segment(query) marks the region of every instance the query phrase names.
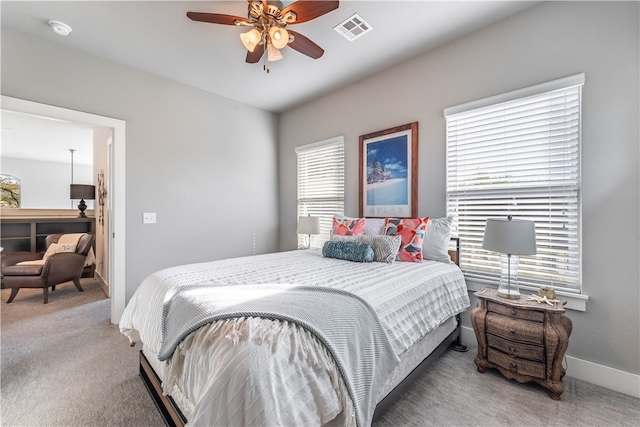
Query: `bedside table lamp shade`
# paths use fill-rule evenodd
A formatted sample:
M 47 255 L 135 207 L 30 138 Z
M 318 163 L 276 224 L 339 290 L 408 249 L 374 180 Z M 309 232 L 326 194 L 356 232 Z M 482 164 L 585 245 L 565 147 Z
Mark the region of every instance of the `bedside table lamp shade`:
M 320 234 L 320 218 L 311 216 L 299 216 L 298 221 L 297 230 L 297 234 L 304 234 L 308 235 L 308 243 L 307 248 L 310 248 L 311 238 L 311 234 Z
M 535 222 L 524 220 L 513 220 L 510 215 L 507 219 L 492 218 L 487 219 L 485 229 L 482 247 L 483 249 L 500 253 L 501 272 L 500 283 L 498 290 L 498 295 L 505 298 L 514 299 L 520 298 L 519 290 L 517 280 L 517 271 L 519 260 L 518 255 L 535 255 L 537 251 L 536 247 Z
M 95 185 L 71 184 L 70 187 L 70 199 L 80 199 L 80 202 L 78 206 L 80 213 L 78 216 L 83 218 L 87 215 L 83 212 L 87 207 L 84 199 L 91 200 L 95 199 Z

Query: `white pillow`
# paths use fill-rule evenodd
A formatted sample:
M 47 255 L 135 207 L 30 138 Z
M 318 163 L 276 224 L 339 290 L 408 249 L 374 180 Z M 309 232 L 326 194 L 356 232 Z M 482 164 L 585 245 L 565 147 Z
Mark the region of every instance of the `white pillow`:
M 365 217 L 364 219 L 365 223 L 364 230 L 362 234 L 367 235 L 384 235 L 385 218 L 371 218 Z M 339 214 L 335 214 L 334 217 L 339 220 L 356 220 L 360 218 L 349 217 Z
M 451 237 L 451 230 L 453 221 L 453 217 L 444 217 L 442 218 L 430 219 L 427 223 L 426 231 L 422 249 L 423 259 L 438 261 L 446 263 L 451 263 L 451 259 L 448 253 L 448 250 Z
M 66 252 L 75 252 L 76 248 L 76 244 L 66 244 L 52 243 L 47 249 L 43 257 L 43 261 L 45 261 L 51 256 L 57 253 Z
M 385 218 L 365 218 L 365 226 L 363 234 L 368 235 L 384 235 Z
M 374 254 L 374 261 L 379 262 L 392 263 L 395 261 L 401 242 L 401 236 L 391 236 L 373 235 L 362 234 L 354 236 L 345 236 L 333 235 L 331 238 L 332 241 L 345 241 L 358 242 L 368 244 L 373 248 Z

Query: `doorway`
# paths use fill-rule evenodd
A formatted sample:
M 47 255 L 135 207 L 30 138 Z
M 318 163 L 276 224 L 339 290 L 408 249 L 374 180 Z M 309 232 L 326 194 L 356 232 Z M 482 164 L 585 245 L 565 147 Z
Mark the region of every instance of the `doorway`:
M 1 106 L 3 110 L 28 114 L 61 121 L 69 122 L 111 131 L 112 138 L 108 155 L 109 159 L 108 165 L 109 185 L 110 190 L 107 195 L 109 208 L 108 223 L 108 245 L 109 251 L 108 262 L 109 294 L 111 301 L 111 323 L 117 324 L 124 310 L 126 299 L 125 276 L 125 162 L 126 158 L 125 122 L 121 120 L 63 108 L 5 96 L 1 96 Z

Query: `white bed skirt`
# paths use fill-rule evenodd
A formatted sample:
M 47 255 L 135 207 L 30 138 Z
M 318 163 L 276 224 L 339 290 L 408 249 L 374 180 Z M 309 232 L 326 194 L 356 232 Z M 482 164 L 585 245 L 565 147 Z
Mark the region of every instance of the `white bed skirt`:
M 377 401 L 380 402 L 396 387 L 429 355 L 437 348 L 439 344 L 453 332 L 457 326 L 457 321 L 455 317 L 451 317 L 441 325 L 412 346 L 412 347 L 401 356 L 400 362 L 388 378 L 384 386 L 381 390 Z M 174 387 L 171 396 L 175 403 L 186 418 L 189 419 L 194 407 L 194 403 L 189 401 L 178 387 Z M 143 346 L 142 351 L 151 366 L 160 379 L 164 381 L 168 363 L 159 361 L 156 354 L 145 346 Z

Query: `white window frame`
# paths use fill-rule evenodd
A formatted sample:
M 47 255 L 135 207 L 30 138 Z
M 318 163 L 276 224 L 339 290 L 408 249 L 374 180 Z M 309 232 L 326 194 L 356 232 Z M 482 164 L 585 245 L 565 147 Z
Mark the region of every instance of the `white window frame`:
M 321 248 L 330 237 L 333 215 L 344 215 L 344 192 L 345 168 L 344 135 L 296 147 L 295 151 L 297 156 L 297 217 L 310 215 L 320 217 L 320 235 L 312 235 L 310 245 L 308 241 L 309 235 L 298 235 L 298 248 Z
M 445 109 L 444 114 L 447 121 L 447 214 L 456 217 L 455 226 L 460 237 L 461 253 L 461 266 L 471 290 L 478 289 L 488 284 L 498 286 L 500 272 L 498 255 L 481 249 L 484 224 L 487 218 L 511 215 L 515 218 L 537 220 L 539 256 L 521 257 L 519 273 L 521 289 L 535 291 L 542 286 L 554 286 L 558 295 L 571 298 L 572 302 L 569 308 L 585 310 L 587 297 L 582 294 L 581 201 L 580 194 L 581 90 L 585 80 L 584 73 L 564 78 Z M 572 92 L 573 109 L 577 101 L 577 113 L 572 114 L 574 120 L 577 115 L 577 129 L 573 126 L 571 138 L 577 152 L 569 162 L 574 162 L 571 177 L 558 184 L 550 172 L 548 178 L 542 177 L 543 185 L 525 182 L 533 178 L 517 178 L 513 172 L 514 156 L 510 142 L 520 137 L 509 138 L 503 135 L 483 138 L 479 145 L 475 136 L 471 137 L 471 126 L 474 132 L 480 129 L 478 113 L 494 114 L 498 110 L 510 111 L 515 105 L 546 97 L 554 98 L 564 90 Z M 570 271 L 564 273 L 568 281 L 558 280 L 561 263 L 547 261 L 554 257 L 549 255 L 555 238 L 553 221 L 557 221 L 559 214 L 553 211 L 553 198 L 549 195 L 558 188 L 564 194 L 574 194 L 569 204 L 574 210 L 571 215 L 572 243 L 567 243 L 572 259 L 565 264 Z M 472 186 L 467 175 L 476 162 L 483 164 L 477 169 L 495 167 L 496 172 L 503 175 L 493 175 Z M 528 192 L 542 194 L 549 198 L 549 224 L 544 224 L 535 209 L 538 202 L 528 196 Z M 494 160 L 486 147 L 494 148 L 500 144 L 504 145 L 506 154 L 497 154 L 505 159 L 504 171 L 499 171 L 503 166 L 490 165 L 489 160 Z M 481 145 L 479 159 L 470 160 L 472 138 L 475 143 L 474 147 Z M 544 144 L 549 147 L 549 158 L 554 159 L 552 152 L 554 144 L 551 139 Z M 534 161 L 525 156 L 526 164 L 536 169 Z M 500 128 L 502 118 L 490 125 Z M 516 200 L 514 208 L 509 207 L 508 200 Z M 466 156 L 463 167 L 460 155 L 464 152 Z M 549 165 L 540 168 L 552 169 L 550 160 Z M 501 176 L 502 182 L 498 182 L 495 176 Z M 545 269 L 550 269 L 551 273 L 542 273 Z M 549 238 L 543 233 L 550 230 Z M 571 183 L 570 187 L 563 183 Z

